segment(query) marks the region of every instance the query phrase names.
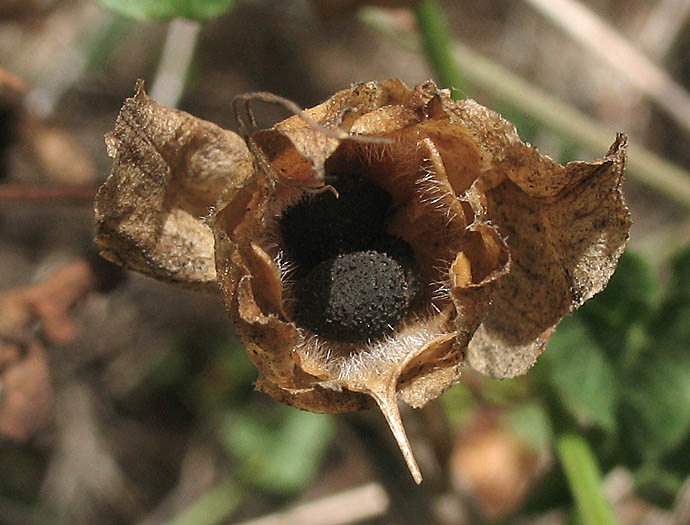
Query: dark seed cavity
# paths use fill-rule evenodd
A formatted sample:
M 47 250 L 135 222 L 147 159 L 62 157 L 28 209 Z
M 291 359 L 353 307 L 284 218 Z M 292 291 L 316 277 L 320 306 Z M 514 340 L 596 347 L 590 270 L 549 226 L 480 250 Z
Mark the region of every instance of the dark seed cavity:
M 280 223 L 284 247 L 291 260 L 297 263 L 296 302 L 293 319 L 301 326 L 327 339 L 344 342 L 360 342 L 377 339 L 394 330 L 403 318 L 420 286 L 413 250 L 407 242 L 384 232 L 385 223 L 392 199 L 387 192 L 366 178 L 354 175 L 329 175 L 326 181 L 338 191 L 338 197 L 328 191 L 315 195 L 308 195 L 283 213 Z
M 285 211 L 281 219 L 282 238 L 289 257 L 299 265 L 302 270 L 310 270 L 323 261 L 342 254 L 366 249 L 375 239 L 383 228 L 386 215 L 391 203 L 391 197 L 387 192 L 367 179 L 353 175 L 330 176 L 328 181 L 338 192 L 338 197 L 328 190 L 314 196 L 307 196 Z
M 299 302 L 298 323 L 324 337 L 346 342 L 362 341 L 379 338 L 396 327 L 406 312 L 411 298 L 404 270 L 394 258 L 382 253 L 372 250 L 343 254 L 323 262 L 316 266 L 304 280 Z

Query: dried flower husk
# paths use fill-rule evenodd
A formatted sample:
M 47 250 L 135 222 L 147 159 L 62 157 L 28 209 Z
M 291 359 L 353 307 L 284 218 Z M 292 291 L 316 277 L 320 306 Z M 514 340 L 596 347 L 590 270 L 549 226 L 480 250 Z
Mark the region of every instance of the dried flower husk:
M 422 480 L 399 417 L 397 400 L 421 408 L 458 380 L 463 364 L 500 379 L 523 374 L 533 365 L 559 321 L 606 285 L 626 244 L 630 222 L 620 189 L 625 161 L 626 138 L 620 134 L 604 159 L 590 163 L 578 162 L 562 166 L 521 141 L 512 124 L 472 100 L 456 101 L 429 81 L 411 89 L 398 80 L 357 84 L 267 130 L 247 134 L 248 152 L 241 150 L 235 137 L 189 115 L 159 107 L 138 88 L 136 96 L 127 101 L 108 144 L 117 164 L 97 200 L 99 241 L 111 258 L 160 278 L 198 284 L 217 283 L 235 327 L 260 373 L 256 387 L 281 401 L 310 411 L 335 413 L 368 407 L 372 400 L 382 409 L 416 481 Z M 360 342 L 334 341 L 300 325 L 296 292 L 300 284 L 281 233 L 281 217 L 291 205 L 315 191 L 328 191 L 328 174 L 358 174 L 390 194 L 392 202 L 385 232 L 404 240 L 414 252 L 420 288 L 398 326 L 383 336 Z M 181 213 L 193 223 L 184 252 L 175 252 L 177 264 L 168 264 L 172 242 L 167 242 L 162 224 Z M 213 181 L 199 205 L 190 209 L 176 188 Z M 179 267 L 186 258 L 188 267 L 205 267 L 204 277 L 181 275 Z M 215 272 L 208 271 L 209 235 L 214 236 Z M 156 196 L 143 211 L 135 202 L 148 192 Z M 195 166 L 185 160 L 196 155 L 204 162 Z M 128 229 L 128 243 L 121 247 L 122 229 Z M 201 218 L 204 207 L 212 212 L 208 221 Z M 195 251 L 193 237 L 205 248 Z M 218 177 L 199 176 L 201 169 Z M 148 266 L 142 264 L 142 245 Z

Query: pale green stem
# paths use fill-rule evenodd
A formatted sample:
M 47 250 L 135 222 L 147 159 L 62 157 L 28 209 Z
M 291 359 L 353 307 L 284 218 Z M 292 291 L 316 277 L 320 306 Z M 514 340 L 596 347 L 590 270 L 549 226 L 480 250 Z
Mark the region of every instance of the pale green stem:
M 168 525 L 212 525 L 218 523 L 227 523 L 228 518 L 236 509 L 241 502 L 243 497 L 241 489 L 237 486 L 234 480 L 228 479 L 207 492 L 170 521 Z
M 443 11 L 436 0 L 424 0 L 416 5 L 414 9 L 418 27 L 423 43 L 424 50 L 439 85 L 444 88 L 450 88 L 464 93 L 462 74 L 452 54 L 452 40 L 443 15 Z
M 611 505 L 605 497 L 603 491 L 601 476 L 596 458 L 587 441 L 577 434 L 567 433 L 556 436 L 556 451 L 574 499 L 580 523 L 584 525 L 613 525 L 617 522 Z

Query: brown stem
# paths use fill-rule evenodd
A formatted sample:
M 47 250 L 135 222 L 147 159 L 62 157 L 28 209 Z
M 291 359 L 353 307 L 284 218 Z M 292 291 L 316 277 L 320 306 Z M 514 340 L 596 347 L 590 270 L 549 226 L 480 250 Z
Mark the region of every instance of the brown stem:
M 0 201 L 55 201 L 61 203 L 66 201 L 85 202 L 91 203 L 95 197 L 98 188 L 88 185 L 68 185 L 52 186 L 37 184 L 26 184 L 10 183 L 8 184 L 0 184 Z

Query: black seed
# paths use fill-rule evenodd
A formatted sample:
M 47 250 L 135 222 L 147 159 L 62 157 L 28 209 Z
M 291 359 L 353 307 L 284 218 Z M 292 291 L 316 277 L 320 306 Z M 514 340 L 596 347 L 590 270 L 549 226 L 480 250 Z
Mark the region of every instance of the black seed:
M 380 337 L 397 325 L 405 314 L 409 305 L 410 298 L 404 270 L 394 258 L 374 251 L 361 251 L 341 255 L 323 262 L 316 266 L 304 280 L 299 299 L 297 311 L 297 320 L 299 324 L 326 338 L 347 342 L 363 341 Z
M 419 286 L 418 269 L 412 247 L 404 240 L 398 237 L 384 233 L 377 238 L 369 248 L 373 250 L 387 255 L 392 258 L 400 265 L 403 270 L 408 287 L 408 292 L 411 300 L 419 290 Z
M 327 182 L 336 188 L 339 194 L 338 198 L 329 190 L 313 196 L 308 195 L 299 202 L 286 210 L 281 219 L 281 231 L 284 244 L 289 256 L 304 270 L 309 270 L 321 262 L 343 253 L 364 250 L 381 232 L 391 200 L 390 195 L 381 188 L 363 177 L 352 175 L 330 176 Z

